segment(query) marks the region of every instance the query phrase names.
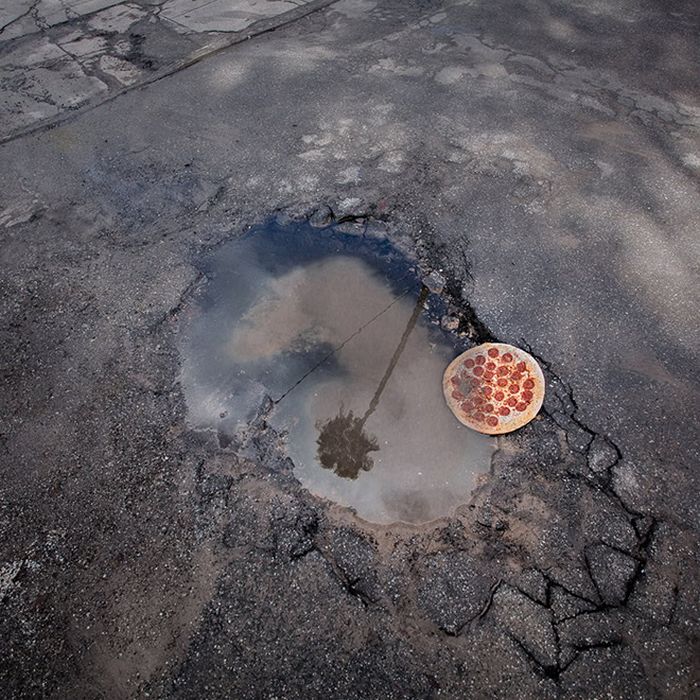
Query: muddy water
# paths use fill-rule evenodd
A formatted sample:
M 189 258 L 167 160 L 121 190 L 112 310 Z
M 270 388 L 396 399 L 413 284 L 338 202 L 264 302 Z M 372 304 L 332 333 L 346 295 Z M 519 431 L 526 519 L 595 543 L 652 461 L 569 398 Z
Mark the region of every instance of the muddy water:
M 219 250 L 209 263 L 207 287 L 181 337 L 182 381 L 191 423 L 233 434 L 250 422 L 267 394 L 276 402 L 268 422 L 286 434 L 286 444 L 300 482 L 313 493 L 354 509 L 359 516 L 376 524 L 400 521 L 420 524 L 449 514 L 468 499 L 478 474 L 487 471 L 494 441 L 461 426 L 446 407 L 441 391 L 441 373 L 461 347 L 435 324 L 443 302 L 422 287 L 410 262 L 387 242 L 299 224 L 287 228 L 271 224 L 255 230 Z

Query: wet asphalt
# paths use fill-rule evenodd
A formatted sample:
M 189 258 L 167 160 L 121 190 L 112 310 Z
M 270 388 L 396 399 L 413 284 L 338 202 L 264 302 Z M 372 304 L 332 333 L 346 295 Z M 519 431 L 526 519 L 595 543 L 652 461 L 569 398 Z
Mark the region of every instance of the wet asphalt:
M 698 693 L 700 512 L 698 506 L 697 247 L 700 102 L 697 81 L 698 10 L 693 2 L 515 3 L 341 0 L 115 99 L 0 145 L 0 364 L 3 379 L 0 397 L 0 688 L 11 698 L 690 698 Z M 247 428 L 233 437 L 192 427 L 181 385 L 178 334 L 207 283 L 206 262 L 223 244 L 272 216 L 388 238 L 428 270 L 443 270 L 445 292 L 468 343 L 499 339 L 529 349 L 546 371 L 547 395 L 539 419 L 499 442 L 487 476 L 456 514 L 425 526 L 372 525 L 302 489 L 265 402 Z

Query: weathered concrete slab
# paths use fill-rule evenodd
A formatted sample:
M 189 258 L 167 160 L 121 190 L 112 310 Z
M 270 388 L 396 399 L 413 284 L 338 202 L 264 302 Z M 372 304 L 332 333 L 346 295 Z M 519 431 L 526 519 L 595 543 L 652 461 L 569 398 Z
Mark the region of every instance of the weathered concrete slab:
M 0 6 L 0 40 L 4 41 L 35 33 L 39 33 L 53 26 L 76 19 L 103 9 L 121 4 L 112 0 L 4 0 Z
M 41 39 L 17 46 L 3 56 L 4 65 L 0 72 L 0 120 L 8 131 L 30 123 L 58 115 L 64 111 L 75 107 L 94 96 L 107 94 L 108 86 L 96 76 L 88 74 L 79 62 L 63 51 L 60 46 L 43 37 Z M 88 50 L 88 44 L 82 42 L 81 50 Z
M 165 0 L 159 15 L 181 26 L 185 30 L 195 32 L 238 32 L 248 27 L 260 19 L 272 17 L 294 9 L 306 3 L 302 0 L 294 2 L 290 0 L 194 0 Z
M 180 0 L 156 4 L 143 0 L 116 3 L 110 0 L 91 0 L 60 3 L 56 0 L 41 0 L 33 3 L 7 4 L 0 9 L 0 141 L 86 105 L 93 105 L 131 86 L 167 74 L 213 50 L 219 49 L 234 40 L 225 36 L 240 32 L 263 20 L 269 21 L 280 15 L 303 8 L 306 2 L 251 0 L 236 2 L 219 2 Z

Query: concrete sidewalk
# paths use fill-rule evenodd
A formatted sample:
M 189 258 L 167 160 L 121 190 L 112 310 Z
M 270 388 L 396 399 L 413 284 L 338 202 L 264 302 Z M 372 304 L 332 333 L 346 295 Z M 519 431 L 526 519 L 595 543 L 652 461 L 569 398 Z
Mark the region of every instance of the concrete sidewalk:
M 7 2 L 0 10 L 0 143 L 39 126 L 50 125 L 62 116 L 88 106 L 98 104 L 130 88 L 159 79 L 216 51 L 263 31 L 267 31 L 329 4 L 332 0 L 298 1 L 238 0 L 234 2 L 203 0 L 173 0 L 157 3 L 146 0 L 116 3 L 111 0 L 40 1 L 36 2 Z

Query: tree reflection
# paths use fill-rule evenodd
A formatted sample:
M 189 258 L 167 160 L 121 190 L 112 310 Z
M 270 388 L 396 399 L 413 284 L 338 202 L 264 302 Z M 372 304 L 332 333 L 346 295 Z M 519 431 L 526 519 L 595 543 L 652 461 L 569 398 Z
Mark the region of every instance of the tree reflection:
M 345 413 L 341 405 L 338 415 L 322 423 L 318 422 L 315 427 L 320 431 L 317 440 L 319 461 L 322 467 L 330 469 L 343 478 L 356 479 L 361 471 L 369 471 L 374 467 L 374 461 L 370 453 L 379 450 L 379 445 L 376 437 L 366 433 L 364 429 L 365 423 L 378 406 L 379 400 L 415 326 L 428 294 L 429 290 L 423 286 L 411 316 L 394 353 L 365 414 L 361 417 L 356 416 L 351 410 Z

